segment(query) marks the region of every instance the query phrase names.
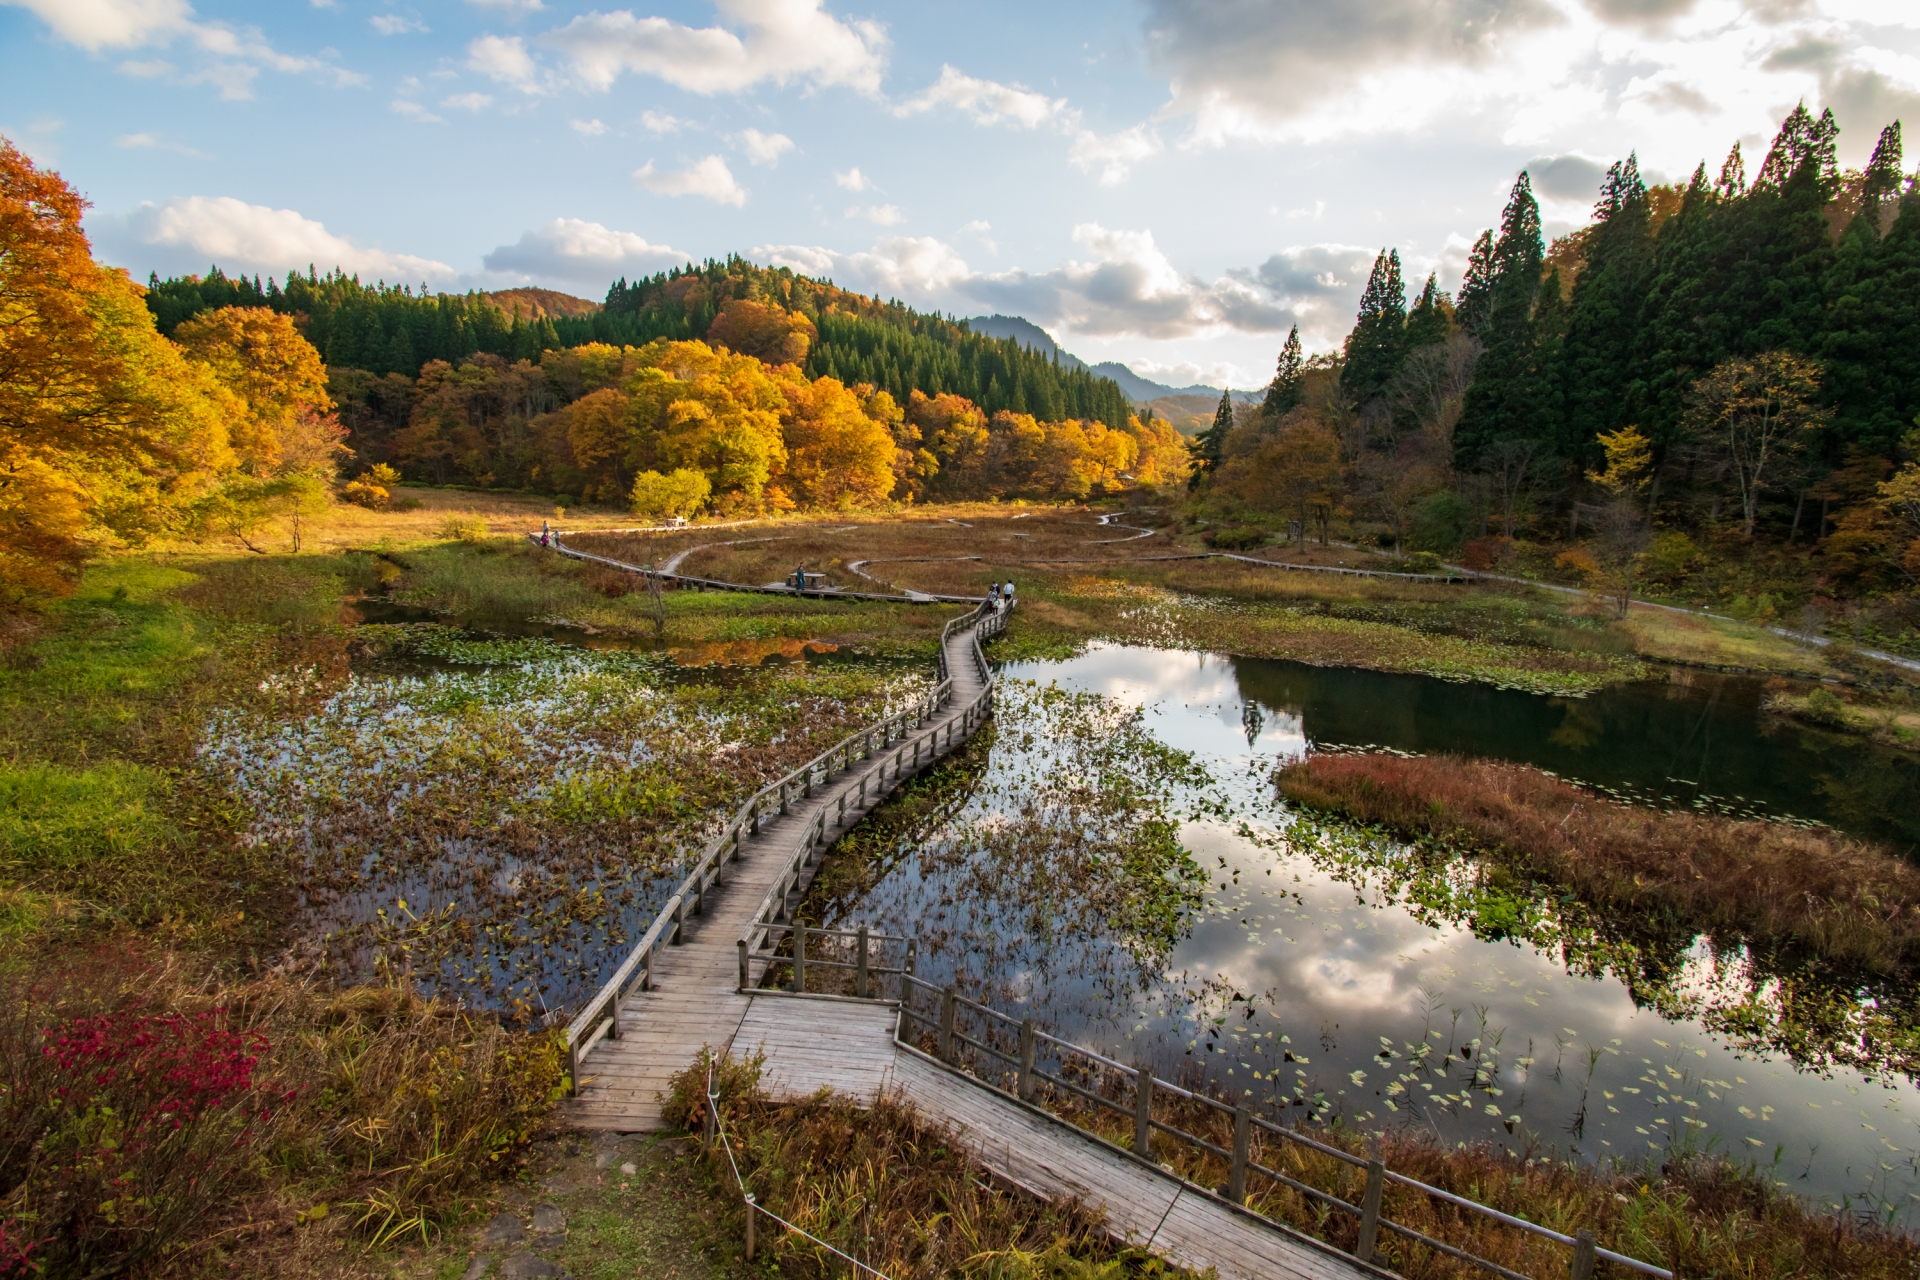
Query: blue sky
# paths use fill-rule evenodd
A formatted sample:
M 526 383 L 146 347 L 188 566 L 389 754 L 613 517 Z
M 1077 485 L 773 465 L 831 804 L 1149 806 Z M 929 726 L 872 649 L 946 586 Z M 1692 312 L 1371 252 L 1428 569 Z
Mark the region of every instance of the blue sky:
M 1780 116 L 1798 100 L 1837 111 L 1844 163 L 1860 164 L 1882 125 L 1901 115 L 1920 123 L 1920 5 L 1882 0 L 1163 0 L 1101 5 L 931 1 L 882 7 L 809 0 L 727 0 L 597 9 L 560 0 L 447 0 L 441 3 L 0 0 L 0 131 L 73 182 L 94 204 L 88 223 L 100 257 L 135 271 L 346 269 L 445 289 L 537 283 L 598 299 L 611 279 L 734 251 L 960 315 L 996 310 L 1029 316 L 1089 360 L 1120 359 L 1161 380 L 1264 383 L 1287 327 L 1298 321 L 1311 349 L 1338 344 L 1377 248 L 1398 247 L 1411 275 L 1456 284 L 1470 240 L 1493 221 L 1517 170 L 1532 169 L 1551 233 L 1580 225 L 1605 165 L 1637 148 L 1644 170 L 1677 179 L 1741 141 L 1754 167 Z

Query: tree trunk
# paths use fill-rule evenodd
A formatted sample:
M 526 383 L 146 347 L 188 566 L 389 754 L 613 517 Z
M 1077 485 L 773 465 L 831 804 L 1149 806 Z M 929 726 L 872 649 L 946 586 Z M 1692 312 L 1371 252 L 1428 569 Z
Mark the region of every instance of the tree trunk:
M 1795 545 L 1797 538 L 1797 533 L 1800 526 L 1806 497 L 1806 490 L 1803 488 L 1798 491 L 1794 515 L 1788 542 L 1789 546 Z

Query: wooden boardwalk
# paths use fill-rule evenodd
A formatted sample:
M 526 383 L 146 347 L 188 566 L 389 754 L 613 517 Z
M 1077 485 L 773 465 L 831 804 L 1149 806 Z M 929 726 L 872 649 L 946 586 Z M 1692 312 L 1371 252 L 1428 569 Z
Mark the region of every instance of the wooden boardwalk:
M 824 1088 L 864 1101 L 887 1095 L 911 1104 L 922 1114 L 952 1127 L 977 1161 L 997 1176 L 1046 1199 L 1073 1197 L 1104 1215 L 1114 1236 L 1193 1270 L 1214 1267 L 1223 1280 L 1283 1277 L 1304 1280 L 1350 1280 L 1391 1274 L 1192 1187 L 1171 1174 L 1128 1156 L 1045 1113 L 894 1041 L 897 1011 L 891 1004 L 778 994 L 755 994 L 741 1015 L 730 1048 L 735 1055 L 763 1054 L 762 1087 L 773 1097 L 805 1098 Z
M 703 1044 L 722 1049 L 732 1041 L 749 1009 L 749 998 L 739 992 L 739 940 L 812 831 L 815 821 L 825 815 L 824 833 L 816 843 L 826 846 L 870 811 L 901 778 L 905 761 L 920 760 L 922 769 L 966 739 L 965 711 L 986 688 L 972 656 L 972 628 L 957 628 L 946 639 L 946 662 L 954 693 L 943 709 L 894 744 L 832 777 L 741 842 L 740 856 L 728 866 L 724 883 L 709 890 L 698 915 L 689 916 L 678 944 L 661 948 L 653 966 L 649 990 L 629 992 L 619 1003 L 623 1036 L 595 1044 L 564 1113 L 576 1126 L 634 1132 L 662 1128 L 661 1099 L 673 1074 L 688 1067 Z M 812 869 L 789 895 L 789 907 L 799 900 Z

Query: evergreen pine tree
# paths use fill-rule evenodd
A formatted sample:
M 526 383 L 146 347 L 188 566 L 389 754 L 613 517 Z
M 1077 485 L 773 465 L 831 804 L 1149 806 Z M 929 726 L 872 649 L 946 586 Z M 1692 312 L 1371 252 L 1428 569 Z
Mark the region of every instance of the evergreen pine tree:
M 1880 231 L 1893 211 L 1901 176 L 1901 136 L 1898 121 L 1883 131 L 1862 179 L 1860 208 L 1841 237 L 1825 280 L 1826 326 L 1818 351 L 1825 368 L 1824 392 L 1835 413 L 1829 435 L 1828 461 L 1837 460 L 1841 446 L 1852 443 L 1879 452 L 1890 451 L 1914 411 L 1900 412 L 1903 403 L 1901 367 L 1913 359 L 1901 346 L 1915 341 L 1915 316 L 1920 307 L 1913 253 L 1913 220 L 1903 211 L 1883 243 Z
M 1688 389 L 1730 353 L 1734 336 L 1720 305 L 1729 258 L 1741 252 L 1731 233 L 1745 182 L 1737 144 L 1715 183 L 1709 181 L 1704 163 L 1699 166 L 1684 194 L 1680 210 L 1665 222 L 1655 240 L 1650 278 L 1642 308 L 1643 322 L 1636 344 L 1636 365 L 1643 373 L 1628 391 L 1627 417 L 1638 424 L 1660 455 L 1676 439 Z
M 1404 334 L 1406 319 L 1405 290 L 1397 250 L 1382 250 L 1378 255 L 1362 298 L 1356 324 L 1346 340 L 1341 385 L 1355 400 L 1363 402 L 1380 394 L 1399 368 L 1404 356 Z
M 1451 309 L 1445 294 L 1437 289 L 1437 275 L 1431 272 L 1419 297 L 1409 314 L 1405 331 L 1404 346 L 1408 353 L 1445 340 L 1450 334 L 1452 327 Z
M 1521 171 L 1502 216 L 1501 233 L 1492 250 L 1492 282 L 1488 294 L 1487 314 L 1481 333 L 1485 348 L 1478 363 L 1455 434 L 1455 457 L 1469 464 L 1494 441 L 1505 438 L 1535 438 L 1533 315 L 1545 252 L 1537 203 L 1531 191 L 1530 174 Z
M 1824 210 L 1839 189 L 1836 144 L 1838 129 L 1829 110 L 1816 121 L 1802 104 L 1786 119 L 1747 196 L 1734 207 L 1737 215 L 1731 230 L 1740 253 L 1732 262 L 1721 309 L 1734 329 L 1735 354 L 1782 350 L 1808 354 L 1817 350 L 1825 324 L 1824 282 L 1835 255 Z
M 1234 412 L 1230 389 L 1224 389 L 1212 424 L 1192 440 L 1187 448 L 1194 464 L 1189 480 L 1189 489 L 1196 487 L 1216 469 L 1221 459 L 1224 442 L 1234 424 Z
M 1482 233 L 1471 250 L 1455 308 L 1455 319 L 1462 329 L 1476 337 L 1482 336 L 1489 310 L 1494 273 L 1494 234 L 1489 230 Z
M 1304 402 L 1304 357 L 1296 323 L 1292 328 L 1279 356 L 1275 375 L 1268 388 L 1262 406 L 1263 413 L 1276 419 Z
M 1594 214 L 1596 221 L 1588 237 L 1586 260 L 1573 291 L 1557 379 L 1564 395 L 1564 414 L 1557 432 L 1541 434 L 1554 439 L 1560 455 L 1591 463 L 1598 461 L 1593 440 L 1626 425 L 1626 390 L 1636 377 L 1633 358 L 1643 320 L 1642 309 L 1654 255 L 1646 188 L 1639 175 L 1636 155 L 1609 168 Z M 1542 353 L 1542 368 L 1556 366 Z

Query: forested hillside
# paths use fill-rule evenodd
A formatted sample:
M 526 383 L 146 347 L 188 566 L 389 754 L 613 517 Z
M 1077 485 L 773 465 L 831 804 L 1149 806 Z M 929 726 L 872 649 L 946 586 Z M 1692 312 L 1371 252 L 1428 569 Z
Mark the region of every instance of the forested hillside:
M 807 336 L 805 349 L 770 346 L 743 351 L 776 361 L 795 352 L 808 376 L 871 384 L 903 402 L 911 391 L 965 396 L 989 412 L 1029 413 L 1046 420 L 1093 419 L 1121 429 L 1131 413 L 1128 398 L 1112 380 L 1055 364 L 1015 341 L 974 334 L 963 324 L 850 292 L 781 268 L 762 268 L 737 257 L 613 284 L 601 309 L 572 316 L 519 290 L 496 295 L 417 292 L 409 286 L 367 285 L 341 273 L 291 273 L 282 281 L 227 277 L 216 265 L 204 276 L 149 280 L 148 301 L 162 334 L 202 311 L 226 306 L 267 307 L 294 317 L 331 368 L 415 378 L 430 360 L 458 363 L 478 354 L 536 361 L 542 352 L 596 343 L 639 346 L 655 339 L 704 339 L 730 302 L 745 302 L 805 321 L 790 330 Z M 737 342 L 752 337 L 736 323 L 729 331 Z
M 1835 122 L 1800 107 L 1788 117 L 1750 182 L 1738 145 L 1714 172 L 1703 162 L 1686 184 L 1648 188 L 1631 156 L 1609 170 L 1590 225 L 1547 246 L 1527 173 L 1519 175 L 1498 227 L 1481 235 L 1456 298 L 1428 278 L 1410 297 L 1397 250 L 1381 251 L 1341 354 L 1307 361 L 1292 338 L 1262 405 L 1202 434 L 1195 483 L 1202 507 L 1224 516 L 1294 522 L 1323 536 L 1335 523 L 1378 535 L 1383 543 L 1584 579 L 1626 598 L 1636 590 L 1672 590 L 1758 618 L 1825 626 L 1844 616 L 1854 634 L 1912 646 L 1920 562 L 1920 191 L 1902 169 L 1900 125 L 1885 128 L 1864 170 L 1840 171 Z

